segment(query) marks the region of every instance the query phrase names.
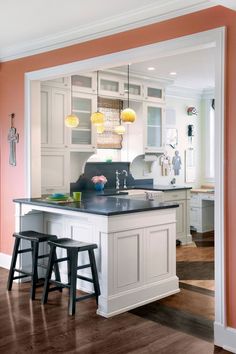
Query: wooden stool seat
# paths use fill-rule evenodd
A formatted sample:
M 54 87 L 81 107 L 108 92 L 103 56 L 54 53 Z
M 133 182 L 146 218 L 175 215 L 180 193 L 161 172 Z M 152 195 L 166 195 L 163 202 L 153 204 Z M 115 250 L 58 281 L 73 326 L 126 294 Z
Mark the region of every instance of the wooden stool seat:
M 59 238 L 56 240 L 50 240 L 50 244 L 52 244 L 59 247 L 67 249 L 71 248 L 75 249 L 76 247 L 78 250 L 79 251 L 85 251 L 89 249 L 96 249 L 97 247 L 97 245 L 95 244 L 87 243 L 79 241 L 74 240 L 69 238 Z
M 76 302 L 84 300 L 91 297 L 95 297 L 98 304 L 98 298 L 100 294 L 100 290 L 97 271 L 94 253 L 94 249 L 98 248 L 96 244 L 87 243 L 73 240 L 69 238 L 60 238 L 62 239 L 53 240 L 48 242 L 50 249 L 50 253 L 47 272 L 44 287 L 42 299 L 42 304 L 47 303 L 48 297 L 48 293 L 52 291 L 59 290 L 62 288 L 69 288 L 69 305 L 68 303 L 69 311 L 68 309 L 69 315 L 75 315 Z M 58 263 L 63 261 L 67 261 L 68 269 L 68 283 L 62 283 L 61 281 L 53 280 L 51 278 L 53 266 Z M 94 288 L 94 292 L 90 294 L 84 295 L 76 298 L 76 287 L 77 279 L 80 279 L 89 282 L 93 283 Z M 78 266 L 78 253 L 87 251 L 89 256 L 89 263 L 84 265 Z M 81 275 L 77 274 L 77 271 L 86 268 L 91 268 L 92 279 Z M 56 249 L 57 247 L 66 249 L 67 253 L 67 257 L 57 258 L 56 253 Z M 54 284 L 54 287 L 50 287 L 50 284 Z
M 10 269 L 8 278 L 7 289 L 10 292 L 12 288 L 13 280 L 19 279 L 27 277 L 31 277 L 31 288 L 30 297 L 33 301 L 35 299 L 35 295 L 38 279 L 38 260 L 44 258 L 49 257 L 49 253 L 39 255 L 39 243 L 43 242 L 52 241 L 56 241 L 58 236 L 54 235 L 46 234 L 38 232 L 31 230 L 23 231 L 18 233 L 14 233 L 13 236 L 15 240 Z M 32 260 L 32 267 L 31 271 L 27 271 L 22 269 L 16 269 L 16 263 L 18 254 L 29 253 L 27 252 L 31 252 Z M 23 249 L 19 249 L 21 240 L 26 240 L 31 242 L 31 247 Z M 57 264 L 55 264 L 55 276 L 58 281 L 60 281 L 60 276 L 59 269 Z M 22 274 L 20 275 L 14 276 L 15 272 Z

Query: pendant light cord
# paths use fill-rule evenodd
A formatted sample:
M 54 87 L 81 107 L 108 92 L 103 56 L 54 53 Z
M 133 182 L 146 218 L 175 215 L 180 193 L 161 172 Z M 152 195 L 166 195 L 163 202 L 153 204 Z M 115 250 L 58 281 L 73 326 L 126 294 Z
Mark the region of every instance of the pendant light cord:
M 71 115 L 72 113 L 72 93 L 73 95 L 72 88 L 72 75 L 71 78 Z
M 129 81 L 129 63 L 128 66 L 128 109 L 129 107 L 129 84 L 130 86 Z
M 98 93 L 99 79 L 99 71 L 97 71 L 97 112 L 99 112 L 98 101 Z

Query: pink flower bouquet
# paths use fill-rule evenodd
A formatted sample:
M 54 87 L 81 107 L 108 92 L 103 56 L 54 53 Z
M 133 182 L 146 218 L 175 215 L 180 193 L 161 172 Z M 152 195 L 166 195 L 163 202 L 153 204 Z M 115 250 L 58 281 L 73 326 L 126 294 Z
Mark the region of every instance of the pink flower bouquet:
M 99 176 L 93 176 L 91 180 L 94 184 L 101 183 L 99 184 L 103 184 L 107 183 L 107 178 L 105 176 L 101 175 Z

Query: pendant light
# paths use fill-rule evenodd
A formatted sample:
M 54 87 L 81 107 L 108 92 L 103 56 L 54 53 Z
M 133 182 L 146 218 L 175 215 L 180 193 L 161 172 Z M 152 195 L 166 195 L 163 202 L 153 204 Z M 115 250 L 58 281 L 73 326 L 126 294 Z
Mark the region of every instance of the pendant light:
M 119 125 L 114 128 L 114 132 L 119 135 L 123 135 L 125 132 L 125 127 L 121 125 Z
M 66 126 L 70 128 L 76 128 L 79 124 L 79 119 L 72 111 L 72 83 L 71 84 L 71 114 L 70 114 L 65 117 L 65 122 L 64 120 L 65 126 Z
M 105 115 L 103 113 L 99 112 L 98 106 L 98 102 L 99 92 L 98 94 L 99 86 L 99 73 L 97 70 L 97 111 L 93 113 L 92 112 L 91 118 L 90 118 L 93 125 L 98 126 L 103 125 L 105 121 Z
M 121 112 L 121 120 L 125 123 L 129 123 L 127 124 L 133 123 L 136 119 L 136 114 L 134 110 L 130 108 L 129 107 L 129 75 L 129 67 L 130 65 L 128 63 L 128 72 L 127 70 L 128 82 L 127 84 L 128 88 L 128 107 Z
M 102 134 L 105 130 L 105 128 L 103 124 L 99 125 L 97 125 L 96 128 L 96 130 L 98 134 Z

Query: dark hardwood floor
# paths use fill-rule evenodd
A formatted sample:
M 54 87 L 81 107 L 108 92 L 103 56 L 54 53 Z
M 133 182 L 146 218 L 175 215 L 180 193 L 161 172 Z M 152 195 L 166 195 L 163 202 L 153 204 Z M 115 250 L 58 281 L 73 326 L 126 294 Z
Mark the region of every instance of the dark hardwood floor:
M 41 289 L 37 290 L 36 300 L 32 302 L 29 298 L 29 284 L 14 284 L 11 292 L 6 292 L 6 283 L 8 272 L 0 267 L 0 354 L 43 353 L 71 353 L 94 354 L 143 354 L 154 353 L 163 354 L 167 353 L 174 354 L 204 354 L 217 353 L 222 354 L 227 352 L 220 348 L 214 347 L 213 343 L 199 338 L 141 316 L 137 315 L 133 312 L 127 312 L 109 319 L 96 315 L 96 309 L 95 300 L 91 299 L 77 304 L 77 311 L 75 316 L 71 317 L 67 315 L 67 293 L 63 289 L 63 294 L 55 292 L 50 293 L 49 303 L 43 307 L 40 303 Z M 158 301 L 151 306 L 158 306 Z

